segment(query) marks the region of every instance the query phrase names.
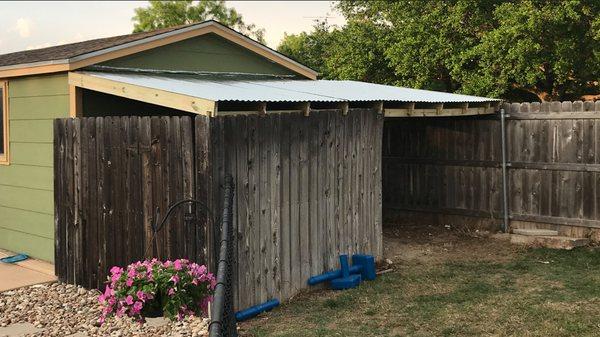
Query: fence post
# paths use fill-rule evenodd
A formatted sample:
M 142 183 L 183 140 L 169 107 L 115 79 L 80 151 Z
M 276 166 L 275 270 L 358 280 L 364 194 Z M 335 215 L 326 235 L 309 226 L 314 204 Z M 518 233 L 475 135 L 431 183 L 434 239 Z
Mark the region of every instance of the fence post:
M 232 224 L 234 185 L 232 176 L 228 174 L 225 176 L 223 210 L 221 236 L 217 275 L 217 284 L 215 288 L 214 302 L 212 306 L 212 313 L 211 322 L 209 326 L 209 337 L 216 337 L 237 336 L 237 330 L 233 308 L 233 291 L 232 287 L 233 273 L 232 265 L 233 251 L 233 228 Z
M 502 162 L 502 177 L 503 199 L 503 230 L 505 233 L 509 231 L 509 221 L 508 194 L 508 181 L 507 169 L 508 165 L 507 160 L 507 150 L 506 123 L 506 116 L 505 109 L 501 107 L 500 111 L 501 123 L 501 140 Z

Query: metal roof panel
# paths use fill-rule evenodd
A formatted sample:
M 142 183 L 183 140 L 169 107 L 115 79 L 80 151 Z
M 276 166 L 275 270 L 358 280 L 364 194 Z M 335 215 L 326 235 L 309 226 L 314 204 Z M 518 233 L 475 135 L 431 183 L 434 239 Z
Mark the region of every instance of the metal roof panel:
M 329 102 L 374 101 L 440 103 L 474 103 L 497 102 L 497 99 L 433 91 L 407 88 L 353 81 L 319 80 L 297 80 L 273 78 L 261 78 L 226 76 L 178 74 L 95 72 L 81 71 L 77 73 L 119 82 L 217 101 L 264 102 Z

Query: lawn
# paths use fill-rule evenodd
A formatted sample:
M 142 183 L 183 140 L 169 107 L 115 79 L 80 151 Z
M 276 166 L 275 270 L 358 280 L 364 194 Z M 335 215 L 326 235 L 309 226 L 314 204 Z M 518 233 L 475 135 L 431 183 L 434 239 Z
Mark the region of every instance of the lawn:
M 423 254 L 412 254 L 408 260 L 403 256 L 393 256 L 395 271 L 384 275 L 355 289 L 339 292 L 320 290 L 304 293 L 273 311 L 241 325 L 241 335 L 246 336 L 556 336 L 600 336 L 600 249 L 587 248 L 570 251 L 556 251 L 544 249 L 519 249 L 507 243 L 455 233 L 441 237 L 435 233 L 424 237 L 417 235 L 412 239 L 406 239 L 397 249 L 407 251 L 420 247 Z

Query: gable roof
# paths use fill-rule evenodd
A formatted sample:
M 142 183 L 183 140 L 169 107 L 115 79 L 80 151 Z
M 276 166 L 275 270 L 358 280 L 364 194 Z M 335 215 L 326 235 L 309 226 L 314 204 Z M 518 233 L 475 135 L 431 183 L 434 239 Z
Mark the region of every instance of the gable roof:
M 179 29 L 190 25 L 188 25 L 150 31 L 96 39 L 50 47 L 38 49 L 15 52 L 7 54 L 0 55 L 0 67 L 4 66 L 33 63 L 38 62 L 59 60 L 71 58 L 85 54 L 116 46 Z
M 208 33 L 214 33 L 228 40 L 254 52 L 299 74 L 311 79 L 316 79 L 317 72 L 254 40 L 214 20 L 203 22 L 132 34 L 97 39 L 33 50 L 23 51 L 0 55 L 0 78 L 74 70 L 82 67 L 158 47 Z

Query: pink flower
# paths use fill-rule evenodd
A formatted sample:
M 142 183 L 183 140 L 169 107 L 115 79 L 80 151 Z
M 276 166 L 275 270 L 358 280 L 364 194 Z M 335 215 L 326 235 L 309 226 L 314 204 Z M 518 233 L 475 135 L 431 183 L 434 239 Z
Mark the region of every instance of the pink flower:
M 132 278 L 128 278 L 126 281 L 126 285 L 129 287 L 131 287 L 133 284 L 133 280 Z
M 208 313 L 208 308 L 211 301 L 212 303 L 213 298 L 212 296 L 208 296 L 204 298 L 203 298 L 200 303 L 200 307 L 201 309 L 204 313 L 206 316 Z
M 98 321 L 98 322 L 101 326 L 105 321 L 105 316 L 101 316 Z
M 136 314 L 140 313 L 143 306 L 142 302 L 138 301 L 136 301 L 133 306 L 132 314 Z
M 125 303 L 128 305 L 132 305 L 134 303 L 133 298 L 131 295 L 128 295 L 125 300 Z
M 178 271 L 182 269 L 182 264 L 180 260 L 175 260 L 174 263 L 174 269 Z
M 170 282 L 171 281 L 176 285 L 179 281 L 180 279 L 178 275 L 174 275 L 170 278 Z
M 127 273 L 128 277 L 133 278 L 136 276 L 136 272 L 135 268 L 130 268 Z
M 122 317 L 124 314 L 126 310 L 126 308 L 124 307 L 119 308 L 116 312 L 116 316 L 118 317 Z
M 113 274 L 121 274 L 123 270 L 122 268 L 115 266 L 114 266 L 110 269 L 110 273 Z
M 104 294 L 101 294 L 100 296 L 99 294 L 98 301 L 101 305 L 104 301 L 105 303 L 106 298 Z
M 136 293 L 137 298 L 142 301 L 145 301 L 147 297 L 145 293 L 143 291 L 139 290 Z
M 107 285 L 105 288 L 104 296 L 107 298 L 113 296 L 114 294 L 114 290 Z
M 169 297 L 170 296 L 172 296 L 176 293 L 175 292 L 174 288 L 170 288 L 167 293 Z

